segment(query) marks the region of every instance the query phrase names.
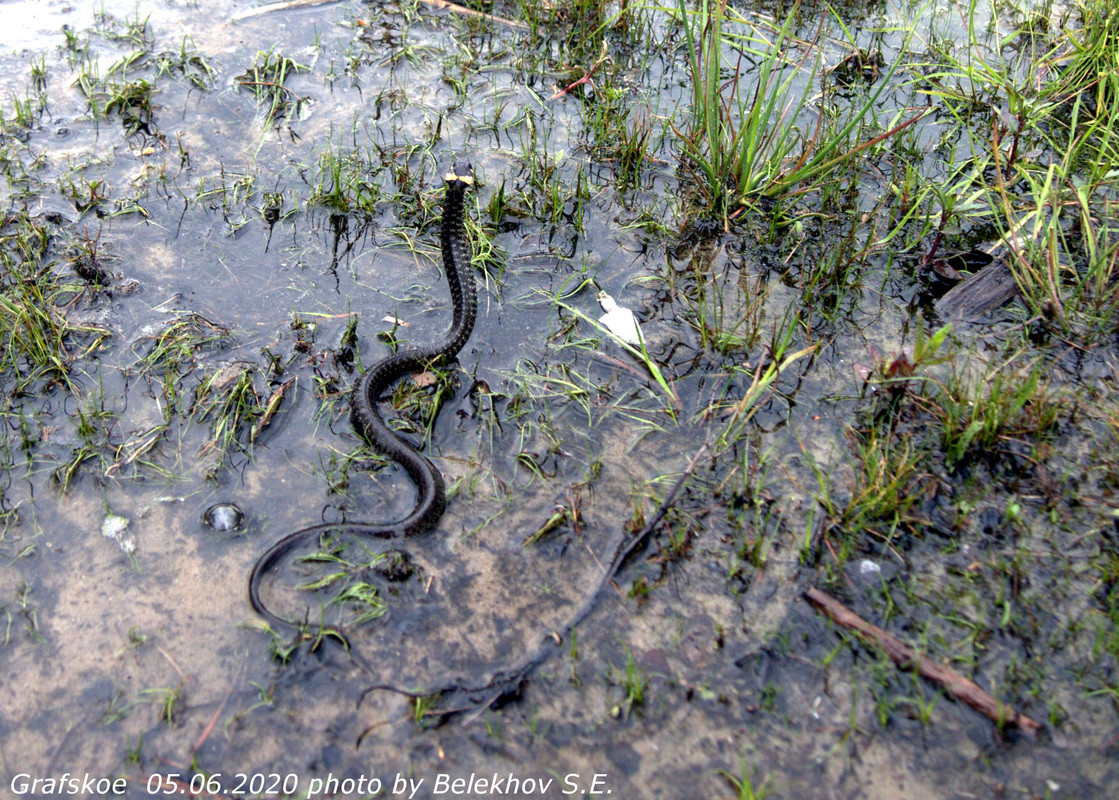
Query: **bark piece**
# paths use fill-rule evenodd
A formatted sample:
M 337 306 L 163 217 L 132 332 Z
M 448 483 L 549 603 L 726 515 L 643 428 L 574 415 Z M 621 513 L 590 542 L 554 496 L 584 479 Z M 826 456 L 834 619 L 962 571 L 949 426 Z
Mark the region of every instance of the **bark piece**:
M 935 307 L 940 317 L 947 321 L 958 319 L 970 320 L 975 319 L 1008 303 L 1018 294 L 1018 288 L 1013 273 L 1002 259 L 998 259 L 955 286 L 936 302 Z

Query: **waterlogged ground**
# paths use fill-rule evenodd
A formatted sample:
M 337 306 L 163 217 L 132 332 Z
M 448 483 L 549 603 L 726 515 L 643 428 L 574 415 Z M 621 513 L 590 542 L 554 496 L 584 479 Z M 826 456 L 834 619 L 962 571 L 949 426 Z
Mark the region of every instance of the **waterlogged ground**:
M 996 244 L 999 229 L 912 199 L 927 180 L 949 186 L 977 148 L 959 126 L 963 111 L 935 113 L 809 193 L 725 214 L 712 212 L 680 145 L 692 102 L 685 33 L 669 9 L 610 5 L 486 6 L 497 20 L 409 3 L 338 3 L 232 21 L 245 2 L 27 3 L 2 4 L 3 126 L 3 533 L 0 539 L 0 796 L 151 795 L 398 797 L 1099 797 L 1119 780 L 1115 613 L 1115 322 L 1107 310 L 1091 343 L 1051 334 L 1022 300 L 955 328 L 923 364 L 919 348 L 937 328 L 926 259 L 934 238 L 956 251 Z M 341 553 L 358 566 L 287 562 L 265 589 L 276 608 L 307 621 L 304 638 L 262 625 L 247 602 L 247 576 L 256 558 L 283 534 L 320 521 L 398 519 L 415 498 L 407 475 L 364 450 L 349 424 L 347 394 L 362 371 L 399 343 L 436 341 L 451 316 L 437 248 L 443 172 L 457 159 L 472 161 L 479 181 L 469 203 L 480 292 L 479 323 L 453 369 L 404 383 L 386 404 L 447 477 L 453 496 L 438 530 L 406 542 L 413 568 L 404 580 L 385 580 L 356 545 Z M 832 115 L 851 114 L 879 79 L 892 81 L 850 142 L 864 142 L 944 98 L 920 93 L 919 68 L 886 76 L 913 29 L 909 61 L 928 62 L 978 30 L 988 43 L 1030 27 L 1038 48 L 1061 8 L 978 9 L 969 30 L 968 8 L 875 5 L 837 10 L 806 5 L 789 33 L 817 67 Z M 1001 728 L 823 620 L 800 596 L 816 585 L 1045 725 L 1035 741 Z M 512 696 L 414 698 L 398 691 L 481 683 L 506 670 L 595 599 L 594 610 Z M 1006 419 L 929 442 L 950 401 L 915 385 L 956 387 L 963 408 L 1029 387 Z M 628 351 L 596 326 L 600 288 L 641 317 L 647 354 Z M 665 518 L 601 593 L 598 584 L 618 548 L 667 503 Z M 348 604 L 298 588 L 338 573 L 367 590 Z M 238 531 L 219 533 L 202 524 L 205 509 L 234 502 L 246 515 Z M 746 11 L 771 42 L 788 9 L 764 5 Z M 352 651 L 314 633 L 338 617 L 347 622 Z M 757 73 L 759 41 L 741 45 L 741 75 Z M 912 404 L 882 427 L 885 400 Z M 1085 202 L 1097 214 L 1114 200 L 1107 188 Z M 970 134 L 991 126 L 984 109 Z

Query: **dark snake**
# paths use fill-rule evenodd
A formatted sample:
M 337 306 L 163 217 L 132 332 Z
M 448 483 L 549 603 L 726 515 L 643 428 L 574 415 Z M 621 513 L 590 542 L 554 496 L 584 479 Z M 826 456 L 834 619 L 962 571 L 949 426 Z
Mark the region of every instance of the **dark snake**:
M 453 360 L 469 338 L 476 320 L 477 302 L 465 229 L 464 196 L 474 181 L 470 165 L 458 163 L 445 176 L 447 187 L 441 235 L 442 255 L 453 306 L 452 327 L 440 342 L 427 348 L 413 348 L 381 361 L 363 376 L 351 396 L 351 425 L 373 448 L 401 464 L 417 485 L 418 497 L 412 512 L 399 521 L 383 523 L 342 522 L 309 526 L 281 538 L 258 559 L 249 578 L 249 597 L 254 610 L 271 623 L 298 628 L 300 624 L 271 612 L 259 597 L 262 578 L 290 553 L 324 534 L 345 533 L 382 539 L 403 538 L 434 528 L 447 505 L 443 478 L 428 459 L 389 429 L 377 409 L 377 399 L 392 382 L 408 373 Z M 450 704 L 431 713 L 447 715 L 474 708 L 477 713 L 504 697 L 515 696 L 533 671 L 561 649 L 562 643 L 594 609 L 627 560 L 646 542 L 709 446 L 705 444 L 696 454 L 650 522 L 637 535 L 623 534 L 615 545 L 613 557 L 594 588 L 561 627 L 546 634 L 537 646 L 483 681 L 452 680 L 440 685 L 419 689 L 380 684 L 366 688 L 360 699 L 373 691 L 386 690 L 413 697 L 443 696 Z M 333 635 L 349 646 L 345 633 L 337 629 L 324 628 L 323 633 Z M 351 655 L 368 672 L 374 672 L 359 654 L 351 650 Z
M 263 579 L 286 555 L 325 534 L 345 533 L 382 539 L 402 538 L 429 530 L 437 524 L 445 509 L 446 495 L 443 477 L 429 460 L 387 426 L 377 408 L 378 399 L 393 382 L 408 373 L 447 363 L 457 355 L 470 336 L 476 320 L 477 306 L 476 290 L 469 262 L 469 248 L 466 235 L 464 197 L 474 180 L 471 165 L 459 162 L 445 175 L 446 193 L 441 232 L 441 251 L 453 308 L 452 326 L 442 340 L 431 346 L 410 348 L 380 361 L 363 375 L 351 395 L 351 421 L 355 430 L 375 450 L 400 464 L 416 484 L 418 493 L 414 509 L 399 521 L 378 523 L 350 522 L 318 524 L 301 529 L 283 537 L 258 558 L 249 577 L 249 599 L 256 612 L 273 624 L 297 628 L 300 624 L 273 613 L 260 598 L 260 586 Z M 343 632 L 330 629 L 325 631 L 345 640 Z

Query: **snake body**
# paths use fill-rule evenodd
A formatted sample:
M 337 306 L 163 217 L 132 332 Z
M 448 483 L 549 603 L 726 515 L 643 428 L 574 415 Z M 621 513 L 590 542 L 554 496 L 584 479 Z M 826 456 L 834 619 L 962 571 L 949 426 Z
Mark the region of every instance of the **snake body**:
M 260 598 L 260 582 L 287 554 L 326 533 L 342 533 L 386 539 L 410 536 L 434 528 L 444 511 L 446 499 L 443 477 L 430 461 L 388 427 L 377 409 L 377 400 L 392 382 L 406 374 L 449 362 L 462 349 L 471 334 L 476 319 L 477 296 L 469 261 L 469 251 L 465 227 L 465 193 L 474 182 L 470 164 L 456 163 L 445 176 L 446 194 L 441 232 L 441 251 L 453 307 L 452 325 L 442 340 L 431 346 L 410 348 L 382 360 L 364 374 L 351 394 L 351 421 L 354 428 L 374 449 L 400 464 L 417 485 L 417 500 L 411 512 L 401 520 L 381 523 L 350 522 L 318 524 L 290 533 L 276 542 L 256 561 L 249 578 L 249 599 L 256 612 L 273 624 L 295 627 L 297 623 L 273 613 Z

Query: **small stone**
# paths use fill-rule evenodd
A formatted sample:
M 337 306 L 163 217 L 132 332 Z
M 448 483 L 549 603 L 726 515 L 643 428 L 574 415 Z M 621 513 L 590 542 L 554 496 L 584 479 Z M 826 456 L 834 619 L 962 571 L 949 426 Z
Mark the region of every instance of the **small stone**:
M 242 527 L 244 519 L 243 512 L 235 505 L 231 503 L 220 503 L 212 506 L 206 510 L 203 516 L 203 521 L 206 526 L 217 532 L 229 532 L 238 530 Z

